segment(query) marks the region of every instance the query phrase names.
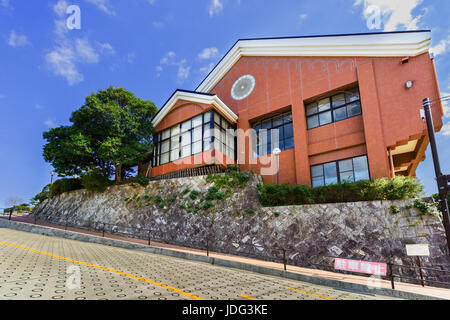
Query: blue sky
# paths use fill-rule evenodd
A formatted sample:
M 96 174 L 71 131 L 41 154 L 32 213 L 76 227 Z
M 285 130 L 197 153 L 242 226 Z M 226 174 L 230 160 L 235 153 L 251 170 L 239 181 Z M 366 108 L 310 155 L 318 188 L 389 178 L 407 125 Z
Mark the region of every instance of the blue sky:
M 159 108 L 176 88 L 194 90 L 208 72 L 239 38 L 291 36 L 425 29 L 432 29 L 432 42 L 441 95 L 450 95 L 450 23 L 448 17 L 450 2 L 446 0 L 338 0 L 267 1 L 252 0 L 41 0 L 0 0 L 0 110 L 1 114 L 0 139 L 0 207 L 5 207 L 7 198 L 16 197 L 27 201 L 49 183 L 51 168 L 42 158 L 42 133 L 52 127 L 66 125 L 71 113 L 83 104 L 85 96 L 111 85 L 124 87 L 142 98 L 153 100 Z M 437 136 L 443 171 L 450 174 L 450 103 L 446 108 L 445 127 Z M 428 149 L 426 160 L 419 167 L 417 174 L 428 194 L 436 192 L 431 154 Z M 66 26 L 66 6 L 78 5 L 81 12 L 81 29 L 68 30 Z M 368 30 L 365 11 L 375 5 L 379 10 L 381 19 L 378 28 Z

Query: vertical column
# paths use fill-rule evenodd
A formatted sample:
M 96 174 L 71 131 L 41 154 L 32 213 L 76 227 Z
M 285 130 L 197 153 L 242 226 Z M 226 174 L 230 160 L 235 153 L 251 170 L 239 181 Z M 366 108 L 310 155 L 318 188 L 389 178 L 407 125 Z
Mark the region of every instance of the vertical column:
M 311 185 L 311 179 L 309 162 L 306 117 L 305 107 L 303 101 L 301 71 L 301 60 L 298 63 L 289 65 L 290 87 L 292 110 L 294 137 L 294 152 L 296 179 L 296 184 L 302 184 Z
M 365 137 L 371 178 L 374 179 L 390 176 L 389 159 L 388 159 L 383 130 L 383 121 L 381 117 L 377 88 L 373 64 L 373 62 L 369 62 L 364 64 L 358 65 L 357 70 L 361 100 Z

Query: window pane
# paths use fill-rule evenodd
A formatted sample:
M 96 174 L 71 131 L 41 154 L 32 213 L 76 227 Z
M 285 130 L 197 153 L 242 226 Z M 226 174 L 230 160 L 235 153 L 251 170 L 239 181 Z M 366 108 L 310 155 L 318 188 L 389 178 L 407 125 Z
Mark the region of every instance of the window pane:
M 319 115 L 320 125 L 323 125 L 331 123 L 332 121 L 331 111 L 329 112 L 322 113 Z
M 311 169 L 311 173 L 312 177 L 317 177 L 322 176 L 324 175 L 323 170 L 323 165 L 319 165 L 315 166 L 312 166 Z
M 349 117 L 354 116 L 361 114 L 361 107 L 359 102 L 357 102 L 347 105 L 347 112 Z
M 308 128 L 309 129 L 315 128 L 319 126 L 319 119 L 318 115 L 313 116 L 309 117 L 308 118 L 307 120 Z
M 191 129 L 191 121 L 189 121 L 191 120 L 187 121 L 181 124 L 181 131 L 184 132 L 190 129 Z
M 324 164 L 325 182 L 326 185 L 333 184 L 337 184 L 338 182 L 336 166 L 336 163 L 333 162 L 333 163 Z
M 214 121 L 218 124 L 220 125 L 221 124 L 220 119 L 221 118 L 219 114 L 215 112 L 214 113 Z
M 291 122 L 292 122 L 292 113 L 290 112 L 285 114 L 284 113 L 284 117 L 283 119 L 285 124 Z
M 164 140 L 170 138 L 170 134 L 171 130 L 169 129 L 165 130 L 162 132 L 162 140 Z
M 261 128 L 261 124 L 259 123 L 254 126 L 254 129 L 257 133 Z
M 200 115 L 192 119 L 192 127 L 196 127 L 202 125 L 202 115 Z
M 324 111 L 330 109 L 330 99 L 328 98 L 324 99 L 323 99 L 318 102 L 318 110 L 319 112 Z
M 210 128 L 210 124 L 206 124 L 205 126 L 204 124 L 204 138 L 208 138 L 212 136 L 213 131 L 214 130 Z
M 172 150 L 170 154 L 170 161 L 174 161 L 178 159 L 179 159 L 179 150 L 178 148 L 173 150 Z
M 274 118 L 273 119 L 273 127 L 277 127 L 283 124 L 283 116 L 278 116 Z
M 262 129 L 268 129 L 272 127 L 271 119 L 267 119 L 269 120 L 262 121 Z
M 198 141 L 198 142 L 193 143 L 192 148 L 192 154 L 194 154 L 201 153 L 202 151 L 202 141 Z
M 214 137 L 219 140 L 221 141 L 221 128 L 217 125 L 215 123 L 214 128 Z
M 164 153 L 169 151 L 170 143 L 170 141 L 168 140 L 163 142 L 162 141 L 161 148 L 161 153 Z
M 161 156 L 161 162 L 160 160 L 161 165 L 164 164 L 168 163 L 169 161 L 169 153 L 163 153 Z
M 290 138 L 288 138 L 284 140 L 284 150 L 290 149 L 294 148 L 294 138 L 292 137 Z
M 348 91 L 350 92 L 346 93 L 346 101 L 347 103 L 352 102 L 358 100 L 360 100 L 360 97 L 358 88 L 353 89 Z
M 272 136 L 271 141 L 275 143 L 280 141 L 284 139 L 284 131 L 283 127 L 279 127 L 281 128 L 273 129 L 271 131 Z
M 194 129 L 193 130 L 192 138 L 194 142 L 197 141 L 202 140 L 202 126 L 201 126 L 199 127 L 198 127 Z
M 186 132 L 181 135 L 181 145 L 183 146 L 192 144 L 191 143 L 191 132 Z
M 181 148 L 181 158 L 183 158 L 187 157 L 191 155 L 191 145 L 188 145 Z
M 353 170 L 353 161 L 352 159 L 348 159 L 348 160 L 339 161 L 339 168 L 340 172 L 351 171 Z
M 212 119 L 212 113 L 211 111 L 209 112 L 204 113 L 204 123 L 210 122 Z
M 227 146 L 231 148 L 234 148 L 234 135 L 227 134 Z
M 180 127 L 181 126 L 177 125 L 171 128 L 171 135 L 172 137 L 179 134 L 180 132 Z
M 345 107 L 344 107 L 334 110 L 334 120 L 337 121 L 343 120 L 347 118 L 347 108 Z
M 293 137 L 293 124 L 292 123 L 284 125 L 284 138 L 288 138 Z
M 309 116 L 307 115 L 312 115 L 318 112 L 317 103 L 311 103 L 313 104 L 308 104 L 306 107 L 306 115 Z
M 212 150 L 213 148 L 213 143 L 211 139 L 208 139 L 203 141 L 203 145 L 204 151 Z
M 340 181 L 341 183 L 346 182 L 354 182 L 354 178 L 353 171 L 347 171 L 345 172 L 341 172 L 340 175 Z
M 332 97 L 332 100 L 333 108 L 341 106 L 345 104 L 346 102 L 345 98 L 345 94 L 344 93 L 342 94 L 336 95 Z
M 219 150 L 217 151 L 222 151 L 222 147 L 223 145 L 221 141 L 216 139 L 214 141 L 214 149 Z
M 363 157 L 358 157 L 353 159 L 354 170 L 355 174 L 355 181 L 364 180 L 369 180 L 369 172 L 368 168 L 367 157 L 365 156 L 361 156 Z
M 176 137 L 172 137 L 171 140 L 171 150 L 173 150 L 177 148 L 179 148 L 179 136 L 174 136 Z
M 324 181 L 323 177 L 316 177 L 318 178 L 313 178 L 312 181 L 312 187 L 324 186 Z

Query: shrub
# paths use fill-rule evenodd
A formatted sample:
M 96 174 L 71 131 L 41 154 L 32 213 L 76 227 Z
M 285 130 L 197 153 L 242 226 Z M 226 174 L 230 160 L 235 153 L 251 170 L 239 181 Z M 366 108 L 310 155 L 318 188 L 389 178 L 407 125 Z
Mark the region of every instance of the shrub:
M 419 197 L 423 195 L 423 187 L 416 178 L 404 177 L 397 177 L 393 179 L 384 178 L 373 180 L 364 180 L 353 183 L 349 182 L 344 182 L 340 184 L 335 184 L 311 188 L 305 185 L 301 185 L 291 186 L 287 184 L 279 185 L 270 185 L 258 186 L 261 201 L 264 206 L 273 206 L 294 205 L 349 202 L 381 200 L 399 200 L 415 198 Z
M 133 180 L 137 183 L 144 187 L 148 186 L 148 185 L 150 182 L 150 178 L 149 178 L 145 176 L 141 176 L 141 175 L 137 177 Z
M 95 171 L 94 171 L 87 174 L 82 177 L 82 183 L 86 190 L 97 192 L 104 192 L 107 188 L 109 186 L 113 184 L 114 183 L 100 173 Z
M 209 202 L 205 202 L 202 207 L 203 210 L 207 210 L 214 206 L 213 203 L 208 201 Z
M 79 179 L 59 179 L 61 180 L 57 180 L 51 184 L 49 190 L 49 194 L 50 198 L 57 196 L 63 193 L 72 191 L 82 189 L 83 187 L 82 181 Z
M 40 203 L 46 200 L 50 197 L 50 188 L 51 184 L 49 184 L 45 186 L 40 193 L 36 194 L 35 197 L 31 200 L 34 202 Z
M 199 191 L 195 190 L 194 190 L 190 193 L 190 197 L 193 201 L 194 200 L 198 197 L 199 194 Z

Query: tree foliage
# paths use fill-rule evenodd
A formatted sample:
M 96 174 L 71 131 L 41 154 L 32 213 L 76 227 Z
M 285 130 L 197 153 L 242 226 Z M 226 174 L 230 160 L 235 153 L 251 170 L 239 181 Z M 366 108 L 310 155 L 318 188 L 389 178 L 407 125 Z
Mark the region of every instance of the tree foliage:
M 152 145 L 152 138 L 153 128 L 151 120 L 158 110 L 153 102 L 135 97 L 134 94 L 122 88 L 109 87 L 108 89 L 102 90 L 87 97 L 83 106 L 72 113 L 70 120 L 71 125 L 58 127 L 45 132 L 43 136 L 47 142 L 44 147 L 44 159 L 52 165 L 59 176 L 83 175 L 92 170 L 99 172 L 106 177 L 110 177 L 115 171 L 119 165 L 129 166 L 135 164 L 137 160 L 143 159 L 148 153 Z

